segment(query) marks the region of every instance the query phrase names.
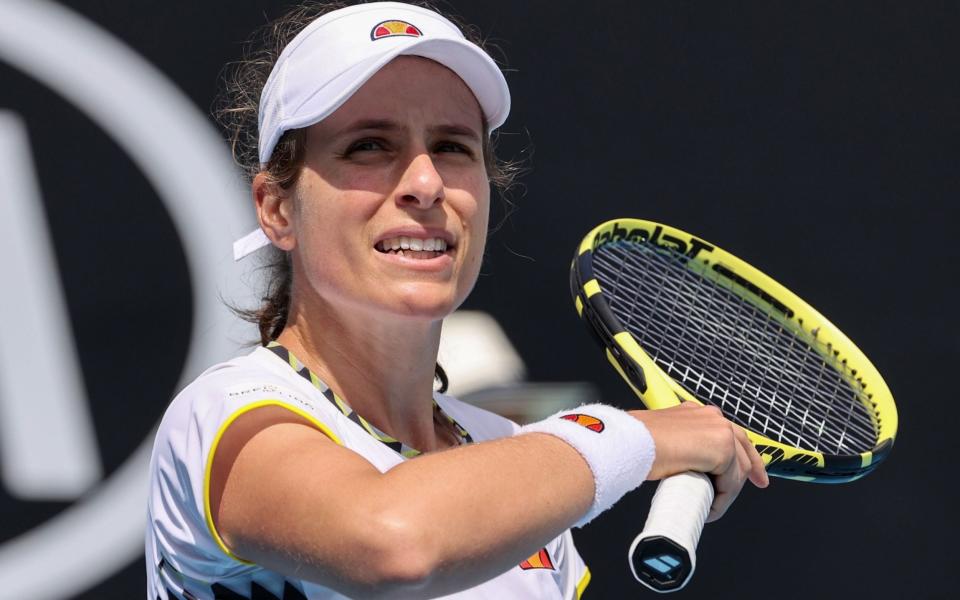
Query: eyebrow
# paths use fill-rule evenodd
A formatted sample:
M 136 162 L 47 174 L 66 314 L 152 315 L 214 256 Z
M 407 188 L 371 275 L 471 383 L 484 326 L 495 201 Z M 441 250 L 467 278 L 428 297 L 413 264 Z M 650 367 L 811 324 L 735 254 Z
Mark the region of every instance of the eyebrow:
M 397 131 L 405 128 L 397 122 L 387 119 L 361 119 L 351 123 L 339 131 L 337 135 L 342 135 L 364 130 Z M 454 123 L 433 126 L 429 128 L 432 133 L 438 133 L 442 134 L 472 138 L 476 140 L 480 140 L 481 136 L 476 130 L 468 126 Z
M 396 122 L 385 119 L 362 119 L 352 122 L 342 129 L 339 133 L 349 133 L 360 130 L 366 130 L 370 129 L 377 130 L 397 130 L 401 129 L 400 125 Z
M 472 128 L 465 125 L 455 124 L 449 124 L 445 125 L 441 125 L 431 128 L 434 131 L 445 134 L 472 138 L 479 141 L 481 137 L 479 133 Z

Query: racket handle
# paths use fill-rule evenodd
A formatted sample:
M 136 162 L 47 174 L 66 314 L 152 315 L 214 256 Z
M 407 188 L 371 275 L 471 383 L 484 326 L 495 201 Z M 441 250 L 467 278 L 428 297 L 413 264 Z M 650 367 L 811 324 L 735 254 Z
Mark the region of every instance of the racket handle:
M 696 549 L 705 521 L 714 498 L 714 489 L 710 480 L 704 473 L 686 472 L 664 479 L 659 485 L 653 499 L 643 531 L 635 538 L 628 552 L 630 567 L 635 579 L 656 592 L 671 592 L 683 588 L 692 576 L 696 562 Z

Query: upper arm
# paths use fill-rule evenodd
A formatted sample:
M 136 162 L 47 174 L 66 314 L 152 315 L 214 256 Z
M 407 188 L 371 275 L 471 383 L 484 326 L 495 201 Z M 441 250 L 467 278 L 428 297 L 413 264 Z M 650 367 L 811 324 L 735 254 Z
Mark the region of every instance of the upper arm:
M 315 581 L 353 579 L 352 569 L 367 561 L 358 561 L 357 554 L 377 551 L 363 511 L 374 509 L 365 500 L 381 475 L 375 467 L 355 453 L 339 445 L 331 433 L 320 431 L 317 423 L 282 406 L 268 405 L 244 412 L 223 426 L 217 442 L 211 451 L 207 491 L 210 531 L 233 557 L 303 578 L 306 573 Z

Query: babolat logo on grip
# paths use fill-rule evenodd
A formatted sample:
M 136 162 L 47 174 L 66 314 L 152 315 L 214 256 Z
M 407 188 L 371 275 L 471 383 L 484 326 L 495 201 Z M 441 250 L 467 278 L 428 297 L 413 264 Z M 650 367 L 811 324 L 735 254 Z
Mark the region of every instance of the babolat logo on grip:
M 561 416 L 561 418 L 578 424 L 597 433 L 602 432 L 605 428 L 604 423 L 599 419 L 590 415 L 575 413 L 577 414 L 569 414 Z
M 399 20 L 389 20 L 376 24 L 371 31 L 371 40 L 376 40 L 391 37 L 401 36 L 412 37 L 420 37 L 424 34 L 417 27 L 405 21 Z
M 704 241 L 691 237 L 686 240 L 664 233 L 662 227 L 657 224 L 652 231 L 639 227 L 629 229 L 622 227 L 618 223 L 614 223 L 612 229 L 604 232 L 594 238 L 593 249 L 608 243 L 620 241 L 645 242 L 673 250 L 685 255 L 690 259 L 694 259 L 701 251 L 712 252 L 715 248 Z

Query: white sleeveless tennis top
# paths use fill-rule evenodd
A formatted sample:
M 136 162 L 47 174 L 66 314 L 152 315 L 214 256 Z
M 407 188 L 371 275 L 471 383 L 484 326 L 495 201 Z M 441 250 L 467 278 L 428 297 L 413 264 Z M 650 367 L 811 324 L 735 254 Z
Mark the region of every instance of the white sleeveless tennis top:
M 146 539 L 147 600 L 341 600 L 347 597 L 327 587 L 283 575 L 236 558 L 226 548 L 212 524 L 207 491 L 210 462 L 222 433 L 237 416 L 260 406 L 277 404 L 305 418 L 335 441 L 358 453 L 383 473 L 415 452 L 386 437 L 349 409 L 346 404 L 281 348 L 258 348 L 250 354 L 212 367 L 184 389 L 172 402 L 160 423 L 151 458 Z M 579 599 L 591 576 L 575 548 L 569 530 L 516 567 L 480 585 L 442 598 L 461 600 Z M 482 441 L 513 435 L 519 426 L 509 420 L 438 393 L 434 401 L 468 441 Z

